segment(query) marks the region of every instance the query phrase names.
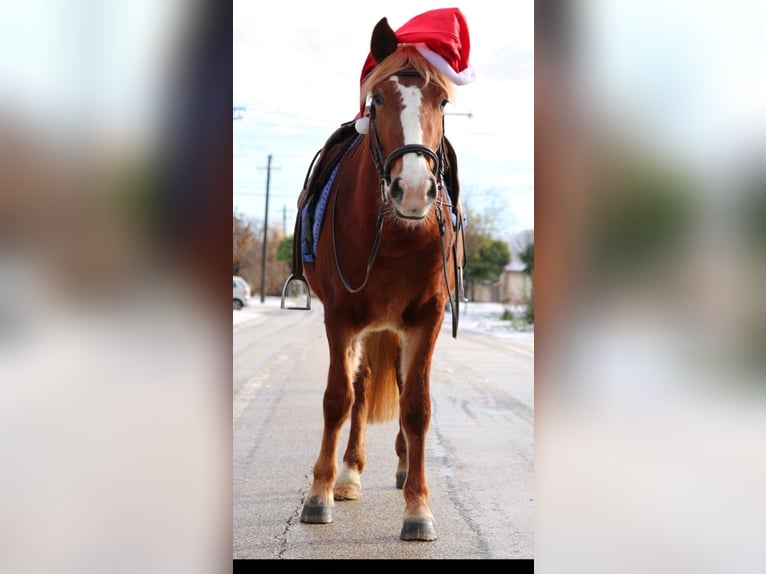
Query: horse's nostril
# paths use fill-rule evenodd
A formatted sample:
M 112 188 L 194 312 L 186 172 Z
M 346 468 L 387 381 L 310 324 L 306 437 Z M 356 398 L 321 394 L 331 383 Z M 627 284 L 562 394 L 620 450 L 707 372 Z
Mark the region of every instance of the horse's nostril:
M 435 199 L 437 194 L 437 191 L 436 182 L 434 178 L 430 178 L 430 185 L 428 190 L 427 195 L 429 199 Z
M 391 195 L 395 200 L 400 202 L 403 198 L 404 190 L 401 183 L 401 178 L 397 176 L 392 183 L 391 188 Z

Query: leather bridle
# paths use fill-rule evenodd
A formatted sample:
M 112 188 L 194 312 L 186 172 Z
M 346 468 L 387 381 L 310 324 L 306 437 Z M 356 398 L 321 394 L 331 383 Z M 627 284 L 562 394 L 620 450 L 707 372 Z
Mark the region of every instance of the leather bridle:
M 439 146 L 436 151 L 422 144 L 406 144 L 394 149 L 387 157 L 383 159 L 382 147 L 379 139 L 376 121 L 376 107 L 374 101 L 370 107 L 369 148 L 379 176 L 382 199 L 386 202 L 385 187 L 391 185 L 391 166 L 395 160 L 409 153 L 416 153 L 421 156 L 426 155 L 433 160 L 435 168 L 434 176 L 436 180 L 438 189 L 442 189 L 442 184 L 444 172 L 445 157 L 444 134 L 444 121 L 442 117 L 442 135 Z M 418 71 L 411 69 L 405 69 L 394 75 L 403 76 L 419 76 Z

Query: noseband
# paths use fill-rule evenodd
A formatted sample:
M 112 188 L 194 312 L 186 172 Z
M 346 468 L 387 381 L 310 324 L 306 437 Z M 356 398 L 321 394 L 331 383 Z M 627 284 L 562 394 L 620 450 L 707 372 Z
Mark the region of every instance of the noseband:
M 442 138 L 436 152 L 424 145 L 418 144 L 407 144 L 394 149 L 384 160 L 376 124 L 376 107 L 373 101 L 370 110 L 370 136 L 369 141 L 370 151 L 378 172 L 382 196 L 386 185 L 391 186 L 391 166 L 395 160 L 409 153 L 416 153 L 420 156 L 425 155 L 432 159 L 436 168 L 433 174 L 437 180 L 437 188 L 441 190 L 444 173 L 445 155 L 443 140 L 444 128 L 444 119 L 442 119 Z M 403 76 L 419 76 L 418 71 L 411 69 L 399 71 L 396 75 Z

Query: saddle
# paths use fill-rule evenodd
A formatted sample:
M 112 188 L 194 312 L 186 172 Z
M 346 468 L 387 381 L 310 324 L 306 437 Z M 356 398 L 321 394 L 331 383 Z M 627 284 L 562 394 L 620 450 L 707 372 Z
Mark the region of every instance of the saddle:
M 315 155 L 307 171 L 303 187 L 299 195 L 297 203 L 298 212 L 295 220 L 292 250 L 291 274 L 285 282 L 282 294 L 282 308 L 285 308 L 285 297 L 288 286 L 292 281 L 300 281 L 306 285 L 307 303 L 305 307 L 288 307 L 292 309 L 310 309 L 310 290 L 303 273 L 303 251 L 304 241 L 313 247 L 312 229 L 314 225 L 314 211 L 322 191 L 327 184 L 343 156 L 359 137 L 355 127 L 355 119 L 340 125 Z M 464 215 L 459 203 L 459 182 L 456 152 L 448 139 L 444 136 L 444 169 L 443 178 L 450 201 L 454 228 L 460 231 L 464 226 Z M 304 222 L 304 212 L 308 215 Z

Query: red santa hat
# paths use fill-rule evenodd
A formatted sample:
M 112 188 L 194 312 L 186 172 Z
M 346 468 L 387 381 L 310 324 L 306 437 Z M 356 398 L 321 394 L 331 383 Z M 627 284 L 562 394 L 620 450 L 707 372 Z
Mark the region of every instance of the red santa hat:
M 469 63 L 470 47 L 470 37 L 465 17 L 458 8 L 443 8 L 429 11 L 414 17 L 394 32 L 399 43 L 412 44 L 424 58 L 456 85 L 462 85 L 472 82 L 475 78 L 475 72 Z M 372 55 L 368 53 L 360 79 L 360 85 L 377 64 Z M 357 122 L 357 132 L 366 133 L 364 110 L 361 110 L 360 118 Z

